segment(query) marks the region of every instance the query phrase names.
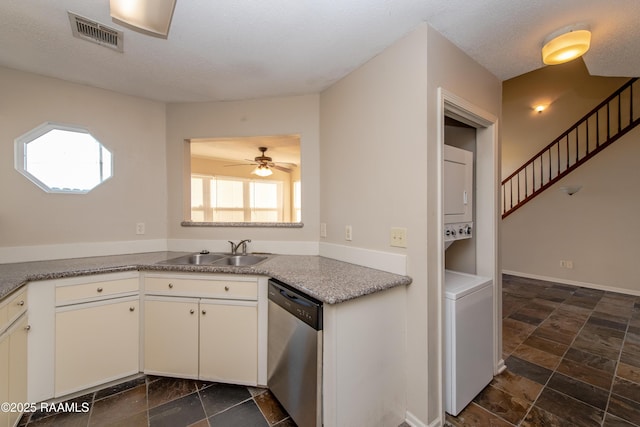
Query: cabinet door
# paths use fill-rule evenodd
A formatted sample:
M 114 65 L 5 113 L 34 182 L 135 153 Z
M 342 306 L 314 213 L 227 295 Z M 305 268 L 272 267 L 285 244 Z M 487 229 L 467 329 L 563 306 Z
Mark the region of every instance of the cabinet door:
M 257 385 L 258 348 L 257 323 L 257 304 L 238 301 L 201 300 L 200 307 L 200 378 L 203 379 L 240 384 Z
M 198 378 L 198 300 L 177 301 L 154 299 L 145 301 L 144 373 L 166 375 L 187 378 Z
M 97 385 L 139 372 L 139 303 L 137 298 L 125 298 L 72 306 L 60 309 L 56 313 L 55 376 L 55 393 L 56 397 Z
M 9 373 L 9 334 L 0 335 L 0 403 L 5 402 L 9 402 L 9 383 L 7 380 Z M 0 426 L 4 427 L 8 426 L 10 412 L 0 411 Z
M 15 403 L 25 403 L 27 400 L 27 344 L 28 322 L 25 314 L 14 326 L 11 330 L 9 337 L 9 381 L 8 400 L 2 400 Z M 9 415 L 9 426 L 16 425 L 18 420 L 22 414 L 17 412 L 11 412 Z

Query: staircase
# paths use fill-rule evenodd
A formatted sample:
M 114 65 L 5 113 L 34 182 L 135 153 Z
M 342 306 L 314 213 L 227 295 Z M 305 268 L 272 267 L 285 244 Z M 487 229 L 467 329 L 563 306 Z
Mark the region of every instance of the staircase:
M 539 194 L 634 128 L 640 123 L 640 82 L 634 77 L 620 88 L 515 171 L 508 177 L 502 181 L 502 218 L 506 217 L 531 200 Z

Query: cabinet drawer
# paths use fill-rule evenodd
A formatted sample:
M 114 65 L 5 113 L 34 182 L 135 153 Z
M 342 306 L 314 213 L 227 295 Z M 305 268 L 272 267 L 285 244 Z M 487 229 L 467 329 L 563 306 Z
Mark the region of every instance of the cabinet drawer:
M 28 305 L 27 296 L 27 289 L 26 286 L 4 300 L 0 305 L 0 333 L 5 329 L 16 319 L 23 313 L 26 311 Z
M 213 298 L 224 299 L 257 300 L 257 280 L 243 281 L 207 279 L 176 277 L 147 276 L 145 279 L 145 290 L 147 294 Z
M 78 302 L 94 300 L 125 294 L 138 292 L 139 286 L 139 280 L 136 276 L 130 278 L 120 279 L 68 285 L 59 285 L 56 289 L 56 305 L 64 305 Z

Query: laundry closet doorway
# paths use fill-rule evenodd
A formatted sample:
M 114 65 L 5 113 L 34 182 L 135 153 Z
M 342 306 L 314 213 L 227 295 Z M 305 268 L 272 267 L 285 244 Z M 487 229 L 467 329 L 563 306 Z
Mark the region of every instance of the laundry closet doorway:
M 499 239 L 499 169 L 498 119 L 493 115 L 440 87 L 438 93 L 439 120 L 438 131 L 439 197 L 438 211 L 439 215 L 438 237 L 441 249 L 438 278 L 438 304 L 440 316 L 439 340 L 440 344 L 440 383 L 443 397 L 445 392 L 445 339 L 444 335 L 445 321 L 444 299 L 445 293 L 445 269 L 450 268 L 489 278 L 493 281 L 493 374 L 496 375 L 505 369 L 502 353 L 501 322 L 501 274 L 498 245 Z M 457 248 L 445 255 L 446 226 L 445 221 L 445 143 L 452 146 L 473 152 L 474 173 L 473 196 L 473 232 L 471 238 L 456 242 Z M 444 398 L 441 410 L 444 418 Z

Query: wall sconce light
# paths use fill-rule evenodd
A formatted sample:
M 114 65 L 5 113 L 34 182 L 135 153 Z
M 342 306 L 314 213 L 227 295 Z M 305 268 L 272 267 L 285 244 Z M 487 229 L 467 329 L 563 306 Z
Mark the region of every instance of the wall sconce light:
M 168 34 L 176 0 L 110 0 L 110 14 L 112 18 L 131 27 L 135 30 L 140 30 L 151 35 L 159 37 L 166 38 Z
M 582 187 L 581 185 L 575 185 L 571 186 L 563 186 L 559 188 L 561 192 L 562 192 L 570 196 L 571 196 L 578 192 Z
M 577 24 L 571 26 L 565 27 L 551 34 L 544 40 L 542 50 L 542 57 L 544 64 L 551 65 L 555 65 L 568 62 L 581 56 L 588 51 L 590 44 L 591 34 L 586 24 Z

